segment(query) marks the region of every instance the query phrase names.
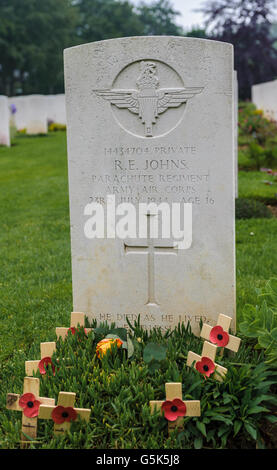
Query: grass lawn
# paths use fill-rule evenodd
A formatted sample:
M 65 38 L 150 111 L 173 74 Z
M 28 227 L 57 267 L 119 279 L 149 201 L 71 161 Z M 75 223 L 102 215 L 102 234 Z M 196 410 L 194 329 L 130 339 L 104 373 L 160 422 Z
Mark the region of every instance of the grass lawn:
M 40 342 L 55 340 L 55 326 L 68 325 L 72 304 L 68 191 L 67 180 L 66 142 L 65 132 L 56 132 L 44 137 L 27 137 L 23 136 L 16 138 L 11 149 L 0 148 L 0 175 L 2 191 L 0 195 L 1 219 L 0 242 L 1 264 L 0 287 L 0 381 L 5 380 L 6 384 L 0 393 L 0 408 L 5 409 L 5 393 L 10 392 L 19 393 L 24 375 L 24 360 L 36 358 L 30 354 L 38 354 Z M 256 287 L 263 286 L 270 277 L 276 276 L 277 268 L 277 218 L 270 219 L 253 219 L 237 221 L 237 306 L 239 324 L 244 304 L 256 302 Z M 259 181 L 271 177 L 255 172 L 240 172 L 239 189 L 241 197 L 274 197 L 275 186 L 266 186 Z M 9 422 L 6 417 L 0 426 L 0 447 L 16 446 L 16 439 L 11 438 L 20 426 L 20 419 L 15 420 L 9 430 Z M 146 373 L 144 369 L 140 372 L 134 368 L 130 368 L 135 382 L 139 384 Z M 109 444 L 120 447 L 120 432 L 116 432 Z M 162 395 L 162 382 L 170 379 L 169 375 L 164 374 L 159 384 L 160 396 Z M 136 439 L 133 434 L 127 442 L 130 446 L 135 446 Z M 127 379 L 123 374 L 122 383 L 116 382 L 117 391 Z M 151 393 L 141 389 L 139 393 L 145 393 L 148 398 L 154 399 Z M 151 445 L 150 441 L 146 439 L 141 441 L 141 445 Z M 53 384 L 53 390 L 45 388 L 45 393 L 57 392 Z M 8 389 L 13 383 L 14 378 L 16 389 Z M 94 376 L 94 371 L 90 371 L 90 381 Z M 81 405 L 88 405 L 84 398 Z M 100 442 L 96 435 L 95 445 Z M 83 445 L 79 439 L 76 446 Z M 186 354 L 180 347 L 180 354 Z M 168 446 L 173 445 L 169 439 Z M 141 397 L 139 403 L 143 405 Z
M 268 204 L 277 205 L 277 177 L 263 172 L 257 171 L 239 171 L 239 198 L 246 198 L 255 199 Z

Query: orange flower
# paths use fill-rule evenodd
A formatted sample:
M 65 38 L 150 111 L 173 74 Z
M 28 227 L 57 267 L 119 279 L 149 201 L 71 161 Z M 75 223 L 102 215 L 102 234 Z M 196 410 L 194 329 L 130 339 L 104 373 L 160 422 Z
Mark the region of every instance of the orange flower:
M 107 338 L 102 340 L 97 344 L 96 351 L 98 358 L 101 358 L 109 349 L 111 349 L 112 345 L 116 344 L 119 349 L 123 343 L 119 338 L 114 338 L 116 339 L 111 338 Z

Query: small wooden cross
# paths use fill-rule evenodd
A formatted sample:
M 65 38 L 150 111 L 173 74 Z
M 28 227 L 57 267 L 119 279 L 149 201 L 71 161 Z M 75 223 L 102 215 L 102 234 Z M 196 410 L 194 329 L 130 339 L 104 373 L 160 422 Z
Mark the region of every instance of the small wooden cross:
M 58 327 L 56 328 L 56 332 L 57 338 L 62 338 L 63 341 L 66 337 L 70 328 L 77 328 L 78 326 L 83 327 L 85 326 L 85 314 L 80 312 L 72 312 L 71 314 L 71 318 L 70 327 Z M 89 332 L 93 330 L 90 328 L 86 328 L 86 332 Z
M 215 328 L 207 324 L 204 324 L 201 331 L 200 336 L 205 339 L 215 344 L 219 347 L 226 348 L 234 352 L 238 351 L 241 341 L 241 339 L 235 336 L 229 335 L 229 330 L 232 319 L 231 317 L 221 314 L 219 314 L 216 326 Z M 217 332 L 217 335 L 212 335 L 216 338 L 209 338 L 213 329 L 214 332 L 216 327 L 219 327 L 218 330 L 223 330 Z M 226 337 L 226 341 L 224 341 L 224 337 Z M 219 340 L 216 342 L 214 341 Z
M 39 413 L 39 419 L 53 419 L 54 415 L 58 416 L 63 422 L 58 423 L 54 421 L 54 434 L 60 434 L 64 433 L 70 429 L 71 423 L 78 415 L 82 419 L 88 422 L 90 417 L 91 409 L 82 409 L 74 408 L 76 394 L 67 392 L 59 392 L 58 402 L 57 406 L 44 404 L 40 406 Z M 55 412 L 53 416 L 54 410 Z
M 54 342 L 45 342 L 40 344 L 41 358 L 41 360 L 47 357 L 51 358 L 53 354 L 56 350 L 56 343 Z M 25 361 L 25 372 L 27 376 L 33 376 L 34 372 L 35 374 L 39 368 L 39 366 L 40 360 L 35 360 L 31 361 Z
M 191 367 L 194 362 L 194 368 L 198 370 L 203 374 L 208 377 L 212 374 L 215 379 L 222 382 L 227 372 L 227 369 L 215 363 L 215 359 L 217 348 L 217 346 L 206 341 L 205 341 L 203 345 L 202 352 L 201 356 L 193 352 L 189 351 L 187 359 L 187 365 Z M 212 373 L 212 369 L 214 369 Z
M 162 405 L 167 401 L 172 401 L 177 399 L 182 400 L 184 404 L 186 408 L 185 416 L 194 417 L 201 415 L 200 405 L 200 401 L 196 400 L 184 401 L 182 399 L 182 385 L 179 381 L 178 383 L 166 383 L 165 386 L 166 396 L 166 400 L 160 401 L 150 401 L 151 414 L 154 414 L 155 409 L 162 411 Z M 168 421 L 168 433 L 172 432 L 176 427 L 180 432 L 183 428 L 184 417 L 178 416 L 175 421 Z M 172 407 L 174 408 L 174 403 L 172 403 Z
M 31 442 L 23 433 L 27 434 L 33 441 L 37 436 L 37 416 L 33 417 L 29 417 L 24 414 L 26 412 L 24 408 L 18 404 L 21 398 L 26 394 L 30 394 L 34 395 L 35 399 L 39 401 L 42 405 L 55 406 L 55 400 L 51 398 L 39 397 L 39 392 L 40 382 L 38 378 L 24 377 L 23 395 L 21 395 L 10 393 L 7 394 L 6 408 L 10 410 L 21 411 L 22 413 L 22 423 L 21 444 L 21 448 L 28 446 Z M 31 401 L 29 404 L 29 409 L 31 406 Z M 26 408 L 28 408 L 28 404 L 26 404 Z

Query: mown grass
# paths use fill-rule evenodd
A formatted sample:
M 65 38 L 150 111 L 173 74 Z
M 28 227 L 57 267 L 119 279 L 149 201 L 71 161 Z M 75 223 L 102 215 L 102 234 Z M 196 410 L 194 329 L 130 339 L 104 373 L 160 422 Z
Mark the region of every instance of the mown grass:
M 31 138 L 21 137 L 16 139 L 16 145 L 9 150 L 0 147 L 1 219 L 0 242 L 1 264 L 0 287 L 1 330 L 0 335 L 0 361 L 12 356 L 16 349 L 28 349 L 34 340 L 47 340 L 58 320 L 62 322 L 68 320 L 68 313 L 71 309 L 71 276 L 70 243 L 65 132 L 42 137 Z
M 24 360 L 39 357 L 39 342 L 55 340 L 55 326 L 68 324 L 72 308 L 69 216 L 65 133 L 56 133 L 43 137 L 18 137 L 11 149 L 0 148 L 0 180 L 2 190 L 0 196 L 1 217 L 0 244 L 1 264 L 0 287 L 0 380 L 3 384 L 0 391 L 1 410 L 5 409 L 5 396 L 7 392 L 21 393 L 24 374 Z M 239 323 L 245 303 L 255 303 L 256 295 L 255 288 L 263 285 L 271 277 L 276 275 L 277 257 L 277 218 L 243 220 L 237 221 L 237 302 Z M 137 365 L 133 364 L 124 374 L 124 380 L 116 379 L 116 386 L 126 388 L 131 395 L 133 379 L 140 387 L 137 409 L 149 400 L 162 397 L 164 380 L 187 380 L 187 372 L 181 365 L 174 371 L 162 374 L 154 387 L 145 392 L 143 382 L 147 369 L 143 369 L 142 374 L 134 375 Z M 3 447 L 17 447 L 21 419 L 17 414 L 6 411 L 1 414 L 0 440 Z M 119 411 L 108 418 L 108 426 L 101 426 L 99 433 L 96 428 L 92 432 L 101 435 L 92 437 L 93 445 L 97 446 L 101 441 L 111 446 L 135 446 L 137 437 L 127 438 L 124 445 L 120 440 L 120 432 L 107 436 L 113 419 L 119 416 Z M 61 446 L 78 447 L 87 446 L 86 430 L 78 430 L 79 436 L 71 442 L 67 440 L 58 443 L 50 437 L 52 429 L 49 423 L 41 427 L 42 446 Z M 247 177 L 254 190 L 253 175 L 249 171 L 240 177 L 240 186 L 246 198 Z M 78 379 L 71 374 L 72 383 L 65 382 L 66 386 L 79 393 Z M 150 426 L 151 418 L 147 414 L 140 419 L 137 432 L 141 433 L 140 426 Z M 110 405 L 106 396 L 103 410 L 99 403 L 97 412 L 107 415 Z M 144 446 L 159 445 L 155 442 L 146 436 L 139 444 Z M 58 394 L 58 383 L 51 389 L 44 388 L 43 380 L 43 392 Z M 91 381 L 95 380 L 95 372 L 101 374 L 100 368 L 91 370 Z M 183 446 L 191 446 L 192 442 L 185 439 Z M 172 446 L 172 440 L 165 440 L 165 446 Z M 119 376 L 123 373 L 118 362 L 117 367 Z M 186 352 L 180 345 L 179 352 L 185 356 Z M 156 435 L 162 430 L 157 424 Z M 103 391 L 100 386 L 97 401 Z M 83 404 L 88 406 L 87 397 Z M 263 190 L 268 189 L 261 184 Z
M 267 204 L 277 205 L 277 177 L 263 172 L 257 171 L 239 171 L 239 198 L 248 198 L 258 200 Z

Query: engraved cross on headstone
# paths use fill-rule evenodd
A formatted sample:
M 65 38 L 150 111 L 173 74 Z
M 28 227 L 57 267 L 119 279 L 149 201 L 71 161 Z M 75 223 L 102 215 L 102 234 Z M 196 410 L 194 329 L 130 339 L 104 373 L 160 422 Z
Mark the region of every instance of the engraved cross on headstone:
M 145 305 L 158 305 L 158 301 L 156 300 L 155 289 L 155 255 L 160 254 L 170 254 L 177 255 L 178 249 L 173 246 L 169 246 L 151 237 L 151 229 L 150 217 L 156 214 L 146 214 L 147 220 L 147 239 L 139 239 L 139 241 L 129 242 L 128 243 L 124 242 L 124 248 L 126 255 L 131 254 L 139 254 L 137 253 L 147 254 L 148 261 L 148 265 L 147 269 L 148 273 L 148 299 Z

